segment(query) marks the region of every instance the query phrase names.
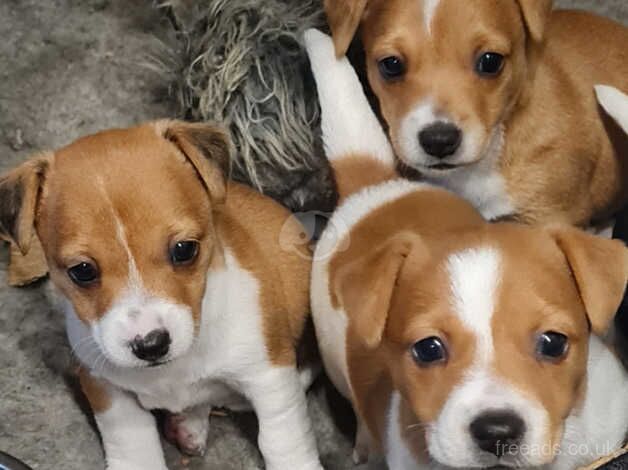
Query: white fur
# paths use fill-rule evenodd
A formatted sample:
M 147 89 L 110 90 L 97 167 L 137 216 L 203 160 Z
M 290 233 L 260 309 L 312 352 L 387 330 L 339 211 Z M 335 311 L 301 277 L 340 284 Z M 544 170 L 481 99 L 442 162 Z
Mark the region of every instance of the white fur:
M 604 456 L 611 454 L 622 446 L 626 436 L 628 419 L 628 376 L 625 369 L 614 354 L 598 337 L 592 336 L 589 341 L 589 353 L 588 357 L 586 395 L 584 404 L 580 410 L 575 410 L 566 421 L 560 454 L 552 466 L 552 470 L 568 470 L 589 464 Z
M 406 445 L 401 428 L 400 413 L 401 395 L 397 392 L 392 392 L 387 419 L 386 428 L 387 432 L 386 437 L 386 447 L 385 451 L 387 464 L 390 469 L 401 470 L 417 470 L 425 467 L 419 465 Z M 421 432 L 420 428 L 409 432 Z
M 450 278 L 450 291 L 453 310 L 464 326 L 476 335 L 476 363 L 483 366 L 489 363 L 494 354 L 492 340 L 492 331 L 491 324 L 500 277 L 500 256 L 497 250 L 486 247 L 485 248 L 471 249 L 451 255 L 447 261 L 447 267 Z
M 411 167 L 419 171 L 428 182 L 445 187 L 467 200 L 488 220 L 514 213 L 515 211 L 504 180 L 497 165 L 503 149 L 505 130 L 501 123 L 493 130 L 485 143 L 480 137 L 481 132 L 471 127 L 463 130 L 463 140 L 457 151 L 452 155 L 442 159 L 428 155 L 421 147 L 418 136 L 420 131 L 437 121 L 457 123 L 451 117 L 435 112 L 435 106 L 431 100 L 425 100 L 417 105 L 402 121 L 399 134 L 395 139 L 399 153 L 399 158 Z M 443 163 L 459 166 L 447 170 L 431 169 L 430 166 Z
M 605 110 L 617 123 L 627 134 L 628 132 L 628 95 L 613 87 L 605 85 L 596 85 L 595 90 L 598 101 Z
M 432 30 L 431 26 L 437 9 L 441 0 L 423 0 L 424 24 L 427 32 L 431 35 Z
M 277 367 L 272 365 L 268 356 L 262 330 L 258 280 L 239 266 L 236 257 L 226 250 L 226 267 L 222 270 L 209 272 L 202 308 L 202 321 L 196 338 L 187 352 L 168 363 L 155 368 L 138 368 L 120 367 L 107 359 L 101 360 L 92 367 L 92 374 L 103 378 L 121 390 L 127 390 L 136 395 L 140 404 L 146 409 L 162 408 L 176 413 L 203 404 L 220 407 L 243 408 L 243 396 L 252 403 L 260 422 L 260 446 L 269 470 L 286 470 L 294 468 L 321 470 L 317 455 L 316 445 L 307 412 L 305 393 L 301 385 L 298 372 L 294 367 Z M 79 321 L 69 303 L 65 301 L 69 339 L 79 358 L 88 365 L 93 364 L 83 354 L 82 344 L 90 344 L 90 328 Z M 126 427 L 126 420 L 121 416 L 111 426 Z M 131 462 L 135 457 L 128 455 Z
M 313 28 L 305 32 L 304 39 L 316 83 L 322 111 L 321 116 L 321 124 L 324 146 L 327 157 L 331 162 L 350 154 L 367 155 L 386 164 L 394 165 L 394 154 L 387 137 L 368 102 L 355 71 L 346 58 L 336 59 L 332 38 Z
M 113 387 L 108 387 L 108 392 L 111 403 L 110 408 L 104 412 L 94 415 L 100 432 L 107 461 L 107 470 L 167 470 L 156 425 L 155 419 L 150 412 L 142 408 L 134 397 L 127 393 Z

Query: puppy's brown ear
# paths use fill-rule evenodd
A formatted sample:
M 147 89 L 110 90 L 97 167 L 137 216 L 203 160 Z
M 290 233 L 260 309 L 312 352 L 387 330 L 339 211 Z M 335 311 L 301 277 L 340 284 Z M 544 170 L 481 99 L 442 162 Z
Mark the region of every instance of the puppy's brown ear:
M 0 177 L 0 238 L 7 240 L 17 246 L 22 254 L 28 253 L 34 236 L 34 229 L 37 206 L 40 192 L 49 163 L 49 156 L 40 156 L 32 159 L 6 174 Z
M 526 27 L 532 40 L 536 42 L 541 42 L 544 38 L 547 24 L 550 17 L 553 4 L 553 0 L 518 0 L 518 1 Z
M 324 7 L 328 23 L 330 27 L 335 48 L 336 56 L 339 58 L 346 54 L 362 19 L 367 5 L 367 0 L 324 0 Z
M 350 263 L 339 268 L 335 277 L 331 279 L 334 293 L 338 301 L 348 315 L 350 327 L 369 349 L 377 348 L 381 342 L 385 329 L 393 295 L 400 274 L 407 257 L 417 242 L 421 243 L 416 236 L 409 234 L 402 234 L 391 239 L 382 246 Z
M 232 153 L 231 141 L 226 131 L 220 126 L 207 123 L 189 123 L 181 121 L 162 121 L 157 123 L 157 127 L 163 129 L 163 136 L 175 145 L 190 161 L 200 176 L 208 191 L 213 202 L 217 204 L 223 203 L 226 195 L 226 179 L 229 173 Z
M 615 240 L 611 240 L 591 235 L 577 229 L 568 227 L 556 227 L 550 229 L 559 247 L 563 252 L 568 262 L 572 272 L 589 319 L 593 332 L 600 335 L 606 332 L 622 300 L 628 278 L 628 250 L 622 242 Z

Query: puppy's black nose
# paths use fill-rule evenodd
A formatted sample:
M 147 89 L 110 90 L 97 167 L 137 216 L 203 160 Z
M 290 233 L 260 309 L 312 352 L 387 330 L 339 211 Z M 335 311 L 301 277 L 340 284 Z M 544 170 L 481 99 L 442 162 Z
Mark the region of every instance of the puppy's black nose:
M 459 128 L 452 124 L 440 121 L 423 129 L 419 134 L 419 140 L 420 144 L 427 154 L 439 158 L 444 158 L 455 153 L 460 145 L 462 138 L 462 134 Z
M 507 411 L 491 411 L 481 415 L 470 424 L 470 432 L 477 446 L 484 451 L 488 452 L 500 457 L 512 450 L 519 444 L 525 432 L 525 424 L 521 418 L 513 412 Z
M 137 336 L 130 344 L 133 354 L 140 359 L 145 361 L 154 362 L 163 357 L 168 353 L 171 342 L 170 334 L 164 329 L 160 329 L 158 330 L 153 330 L 143 337 Z

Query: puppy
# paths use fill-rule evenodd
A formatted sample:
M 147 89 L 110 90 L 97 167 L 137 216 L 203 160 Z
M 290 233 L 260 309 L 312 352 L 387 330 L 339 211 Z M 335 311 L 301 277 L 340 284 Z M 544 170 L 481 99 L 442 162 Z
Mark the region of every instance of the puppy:
M 597 238 L 569 227 L 535 228 L 510 223 L 488 224 L 468 202 L 441 188 L 395 178 L 393 152 L 361 90 L 358 79 L 346 59 L 336 61 L 331 38 L 310 29 L 306 42 L 321 101 L 323 141 L 337 180 L 341 203 L 329 222 L 334 237 L 324 232 L 314 255 L 311 293 L 313 318 L 326 371 L 339 391 L 351 401 L 359 421 L 355 459 L 363 459 L 368 453 L 383 452 L 391 470 L 503 467 L 573 469 L 619 449 L 628 431 L 628 378 L 618 359 L 598 338 L 608 327 L 621 300 L 628 277 L 628 251 L 621 242 Z
M 301 229 L 277 203 L 225 178 L 230 145 L 225 134 L 213 126 L 162 120 L 129 129 L 111 130 L 80 139 L 65 148 L 32 159 L 0 179 L 0 233 L 27 253 L 36 232 L 43 246 L 52 281 L 63 304 L 71 347 L 82 365 L 81 386 L 90 403 L 101 434 L 108 470 L 162 470 L 167 468 L 151 408 L 177 413 L 169 422 L 168 431 L 187 452 L 201 453 L 207 441 L 209 410 L 214 406 L 239 408 L 250 402 L 259 420 L 259 445 L 268 469 L 321 469 L 294 353 L 309 309 L 309 256 L 279 247 L 291 236 L 297 241 Z
M 628 92 L 628 29 L 614 22 L 579 11 L 551 11 L 552 0 L 324 0 L 338 56 L 343 55 L 360 24 L 369 81 L 379 101 L 397 157 L 426 180 L 448 188 L 471 202 L 488 219 L 507 218 L 529 223 L 550 221 L 585 226 L 604 220 L 626 201 L 628 167 L 623 164 L 599 115 L 592 85 L 602 82 Z

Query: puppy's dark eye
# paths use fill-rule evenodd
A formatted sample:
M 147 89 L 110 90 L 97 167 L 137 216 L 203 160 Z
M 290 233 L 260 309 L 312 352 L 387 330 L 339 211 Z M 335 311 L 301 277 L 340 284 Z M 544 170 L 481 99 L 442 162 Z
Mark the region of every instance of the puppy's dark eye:
M 81 287 L 86 287 L 92 284 L 99 279 L 99 271 L 97 267 L 93 264 L 88 262 L 83 262 L 69 268 L 67 272 L 71 280 L 77 285 Z
M 180 265 L 189 264 L 195 259 L 198 254 L 199 248 L 199 242 L 191 240 L 186 241 L 181 241 L 174 244 L 170 249 L 170 256 L 171 260 L 174 265 Z
M 487 77 L 493 77 L 498 75 L 502 71 L 504 63 L 504 56 L 498 53 L 492 52 L 484 52 L 477 58 L 475 66 L 476 71 L 480 76 Z
M 540 359 L 555 360 L 563 358 L 566 354 L 568 350 L 568 338 L 564 335 L 560 333 L 552 331 L 547 331 L 538 336 L 536 347 L 536 353 Z
M 386 80 L 393 80 L 399 78 L 404 74 L 406 70 L 405 65 L 402 59 L 398 57 L 394 56 L 389 56 L 379 61 L 378 65 L 381 76 Z
M 418 341 L 413 345 L 411 350 L 413 358 L 418 365 L 425 366 L 445 361 L 447 358 L 447 350 L 443 342 L 440 338 L 433 336 Z

